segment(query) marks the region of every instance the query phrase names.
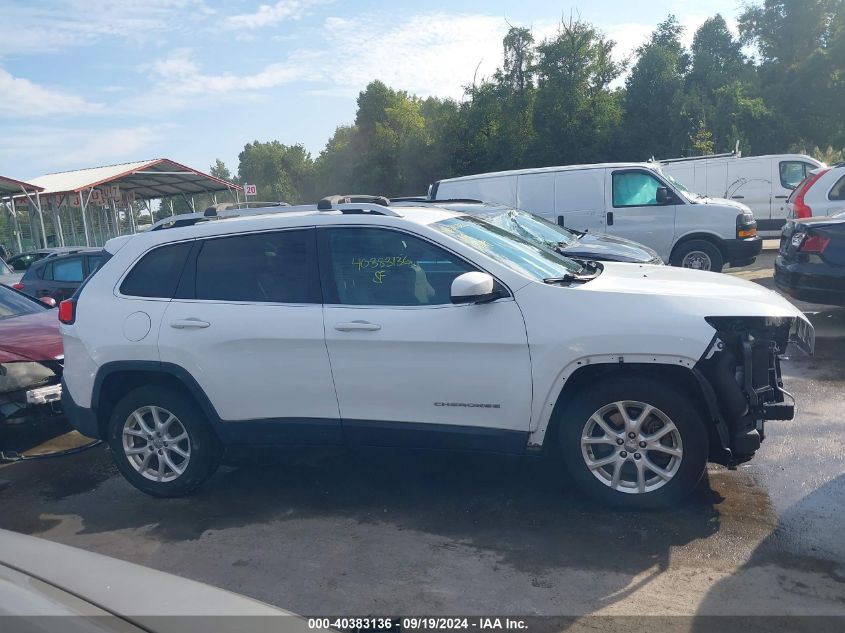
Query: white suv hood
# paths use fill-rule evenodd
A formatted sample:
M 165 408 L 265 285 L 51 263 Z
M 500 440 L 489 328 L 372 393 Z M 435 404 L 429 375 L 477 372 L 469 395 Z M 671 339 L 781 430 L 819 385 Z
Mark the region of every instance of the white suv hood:
M 780 295 L 758 284 L 721 273 L 707 272 L 668 266 L 635 265 L 606 262 L 602 274 L 594 280 L 580 286 L 578 290 L 621 294 L 647 295 L 655 299 L 655 309 L 660 309 L 661 304 L 666 305 L 668 299 L 678 299 L 673 308 L 687 312 L 694 310 L 705 316 L 729 316 L 804 317 L 802 312 Z

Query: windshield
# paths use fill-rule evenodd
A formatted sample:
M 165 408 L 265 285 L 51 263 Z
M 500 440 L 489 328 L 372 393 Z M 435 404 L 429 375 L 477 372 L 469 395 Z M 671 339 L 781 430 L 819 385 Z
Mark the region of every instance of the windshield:
M 431 225 L 435 229 L 481 252 L 517 272 L 528 276 L 538 281 L 581 272 L 582 267 L 573 261 L 495 225 L 476 217 L 464 216 L 440 221 Z
M 48 309 L 46 306 L 41 307 L 39 303 L 4 286 L 0 285 L 0 319 L 4 319 L 24 315 L 36 313 Z
M 554 249 L 560 246 L 568 246 L 576 243 L 577 239 L 575 235 L 566 229 L 550 222 L 541 217 L 531 213 L 514 209 L 506 209 L 480 217 L 492 224 L 540 245 Z
M 660 174 L 659 175 L 675 188 L 680 193 L 689 200 L 693 200 L 705 197 L 705 196 L 690 191 L 681 183 L 669 174 L 658 168 L 656 171 Z

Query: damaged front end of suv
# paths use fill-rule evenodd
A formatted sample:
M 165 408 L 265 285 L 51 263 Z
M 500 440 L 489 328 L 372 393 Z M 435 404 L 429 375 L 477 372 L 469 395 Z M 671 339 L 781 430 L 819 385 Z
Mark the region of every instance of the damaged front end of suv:
M 714 443 L 710 459 L 731 468 L 751 459 L 765 437 L 765 421 L 770 420 L 792 420 L 795 412 L 795 401 L 791 394 L 784 390 L 781 375 L 780 361 L 790 342 L 805 353 L 812 355 L 814 350 L 814 328 L 803 315 L 794 317 L 707 317 L 707 322 L 717 331 L 710 345 L 693 370 L 700 382 L 714 422 L 718 441 Z

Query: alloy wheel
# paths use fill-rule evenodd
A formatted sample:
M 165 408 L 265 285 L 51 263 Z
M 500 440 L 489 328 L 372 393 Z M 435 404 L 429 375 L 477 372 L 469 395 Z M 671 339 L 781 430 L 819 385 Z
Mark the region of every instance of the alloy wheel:
M 670 418 L 660 410 L 646 403 L 635 401 L 621 401 L 607 404 L 595 412 L 587 421 L 582 431 L 581 442 L 582 456 L 587 467 L 597 479 L 614 490 L 629 494 L 642 494 L 654 491 L 666 485 L 677 473 L 683 458 L 683 447 L 680 432 Z
M 138 408 L 127 417 L 122 429 L 122 442 L 124 453 L 131 466 L 144 477 L 152 481 L 165 483 L 175 480 L 185 472 L 191 457 L 191 443 L 186 429 L 174 414 L 163 408 L 151 405 Z

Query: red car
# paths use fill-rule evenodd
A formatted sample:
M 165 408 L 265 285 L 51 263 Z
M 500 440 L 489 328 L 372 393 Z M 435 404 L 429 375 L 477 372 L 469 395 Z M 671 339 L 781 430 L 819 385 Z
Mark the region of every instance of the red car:
M 53 300 L 40 301 L 0 284 L 0 426 L 11 423 L 36 421 L 60 413 L 59 402 L 61 395 L 60 383 L 63 366 L 63 349 L 56 312 L 48 306 L 56 306 Z

